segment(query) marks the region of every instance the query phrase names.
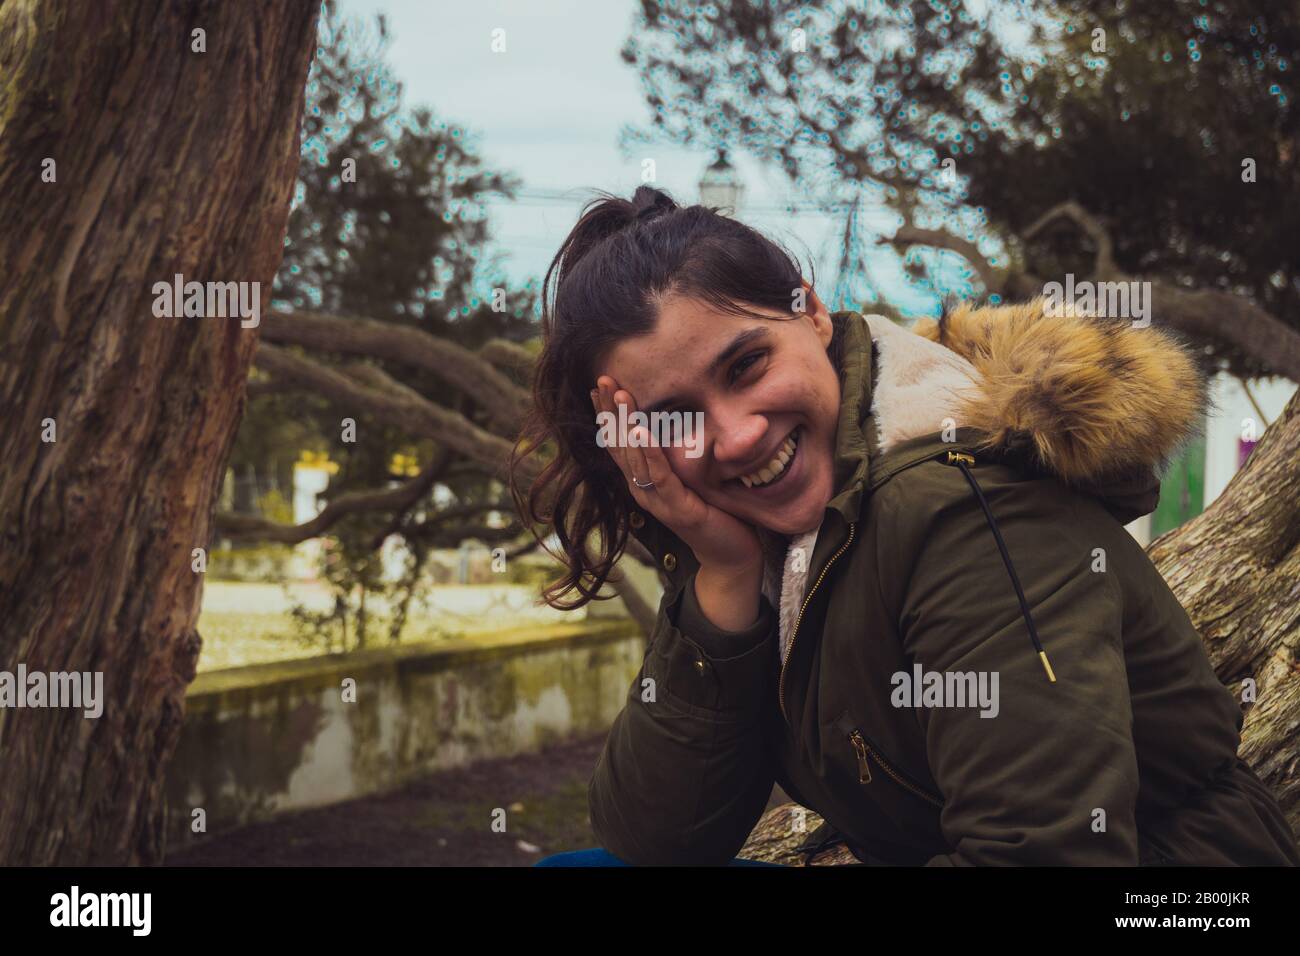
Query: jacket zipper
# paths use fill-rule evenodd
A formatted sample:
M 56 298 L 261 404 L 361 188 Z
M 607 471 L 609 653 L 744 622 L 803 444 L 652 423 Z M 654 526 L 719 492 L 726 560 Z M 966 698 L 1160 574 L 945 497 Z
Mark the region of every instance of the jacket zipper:
M 913 783 L 892 768 L 883 758 L 878 751 L 869 744 L 858 729 L 854 728 L 848 735 L 857 754 L 860 783 L 870 783 L 872 778 L 867 760 L 868 755 L 873 756 L 881 768 L 894 780 L 902 786 L 933 805 L 943 808 L 944 802 Z
M 821 572 L 813 586 L 809 590 L 801 606 L 800 611 L 791 634 L 790 644 L 780 671 L 778 693 L 780 708 L 784 719 L 789 723 L 784 704 L 784 677 L 788 663 L 792 656 L 795 642 L 803 616 L 817 589 L 834 563 L 847 549 L 854 539 L 855 523 L 850 523 L 846 540 L 831 557 Z

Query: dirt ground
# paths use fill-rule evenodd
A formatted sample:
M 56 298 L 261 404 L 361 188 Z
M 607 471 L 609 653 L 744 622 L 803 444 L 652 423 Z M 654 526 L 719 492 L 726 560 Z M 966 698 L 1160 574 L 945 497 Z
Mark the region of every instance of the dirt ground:
M 281 816 L 274 820 L 223 833 L 167 855 L 166 866 L 530 866 L 546 854 L 597 846 L 589 821 L 586 800 L 587 785 L 604 742 L 602 735 L 552 747 L 536 754 L 486 761 L 429 775 L 393 793 Z M 495 808 L 505 808 L 506 832 L 494 832 L 491 824 Z M 775 787 L 770 807 L 788 799 Z

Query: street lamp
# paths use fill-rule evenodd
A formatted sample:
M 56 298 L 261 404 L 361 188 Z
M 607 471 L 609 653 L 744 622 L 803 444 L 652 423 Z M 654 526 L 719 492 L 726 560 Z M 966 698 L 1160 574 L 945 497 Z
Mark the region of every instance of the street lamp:
M 744 188 L 738 177 L 735 168 L 728 162 L 726 150 L 720 149 L 716 161 L 709 166 L 701 177 L 698 186 L 701 204 L 711 207 L 731 209 L 731 215 L 735 215 L 738 211 Z

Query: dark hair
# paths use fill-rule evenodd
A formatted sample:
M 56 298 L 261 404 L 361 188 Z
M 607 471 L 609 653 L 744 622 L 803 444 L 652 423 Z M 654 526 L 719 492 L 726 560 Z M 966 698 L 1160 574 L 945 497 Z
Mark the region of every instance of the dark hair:
M 692 298 L 733 314 L 771 319 L 773 310 L 790 314 L 804 277 L 792 254 L 754 229 L 702 205 L 681 207 L 660 189 L 642 185 L 629 201 L 603 192 L 587 204 L 547 270 L 542 292 L 543 347 L 534 371 L 534 407 L 511 457 L 511 490 L 522 517 L 540 538 L 554 531 L 567 572 L 543 591 L 545 602 L 558 609 L 574 609 L 594 600 L 626 546 L 629 516 L 635 505 L 617 465 L 596 441 L 595 415 L 590 399 L 597 361 L 620 340 L 652 331 L 663 303 L 671 297 Z M 521 459 L 545 449 L 551 456 L 524 496 L 518 485 Z M 832 361 L 838 366 L 838 329 L 832 344 Z

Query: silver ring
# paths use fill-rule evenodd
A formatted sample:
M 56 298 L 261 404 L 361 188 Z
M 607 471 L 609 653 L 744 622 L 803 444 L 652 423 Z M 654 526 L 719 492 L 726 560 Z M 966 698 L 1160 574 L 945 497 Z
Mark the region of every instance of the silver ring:
M 645 484 L 640 483 L 633 475 L 632 480 L 634 485 L 642 490 L 646 490 L 654 487 L 655 482 L 652 480 Z

